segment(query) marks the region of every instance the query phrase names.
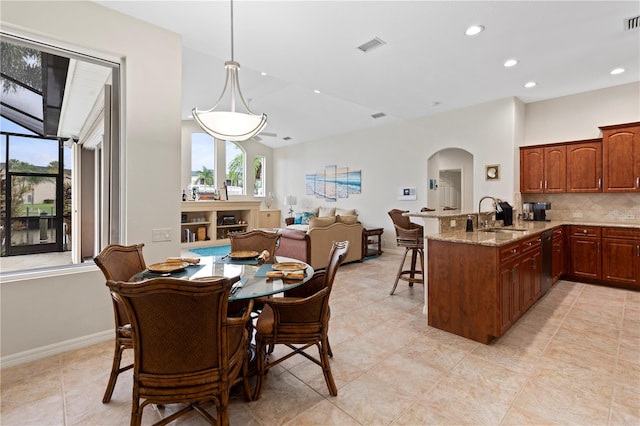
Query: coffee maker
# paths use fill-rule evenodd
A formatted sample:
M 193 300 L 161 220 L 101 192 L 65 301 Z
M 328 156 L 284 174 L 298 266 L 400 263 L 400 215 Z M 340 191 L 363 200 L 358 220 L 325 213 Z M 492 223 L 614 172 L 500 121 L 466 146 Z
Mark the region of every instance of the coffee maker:
M 537 221 L 546 221 L 546 210 L 549 210 L 551 207 L 551 203 L 545 202 L 527 202 L 523 204 L 523 208 L 524 220 Z

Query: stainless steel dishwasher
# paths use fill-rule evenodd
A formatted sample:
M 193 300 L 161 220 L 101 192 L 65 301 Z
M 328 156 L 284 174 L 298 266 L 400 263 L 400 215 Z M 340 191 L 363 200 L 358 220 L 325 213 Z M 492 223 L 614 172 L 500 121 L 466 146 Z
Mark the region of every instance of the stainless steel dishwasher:
M 553 234 L 552 230 L 542 232 L 542 240 L 541 244 L 542 248 L 541 290 L 544 295 L 552 286 L 552 261 L 553 239 Z

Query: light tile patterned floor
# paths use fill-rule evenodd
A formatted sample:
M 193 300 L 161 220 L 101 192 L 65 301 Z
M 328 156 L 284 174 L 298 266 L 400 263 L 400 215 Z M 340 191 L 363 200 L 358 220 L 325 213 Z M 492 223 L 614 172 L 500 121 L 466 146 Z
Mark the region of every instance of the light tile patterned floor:
M 384 425 L 453 424 L 520 425 L 525 424 L 640 425 L 640 292 L 561 281 L 504 336 L 492 345 L 484 345 L 428 327 L 422 311 L 422 286 L 409 287 L 402 282 L 394 296 L 388 296 L 400 257 L 386 253 L 365 263 L 345 265 L 338 272 L 331 303 L 332 313 L 330 337 L 334 354 L 332 369 L 339 391 L 337 398 L 329 396 L 320 368 L 299 356 L 270 371 L 260 400 L 247 403 L 238 395 L 231 400 L 231 425 Z M 1 425 L 17 425 L 127 425 L 130 419 L 131 372 L 123 374 L 118 381 L 112 402 L 101 404 L 112 356 L 112 342 L 107 342 L 1 371 Z M 160 413 L 153 408 L 145 410 L 144 425 L 157 420 Z M 176 424 L 203 424 L 199 416 L 191 415 L 180 420 Z

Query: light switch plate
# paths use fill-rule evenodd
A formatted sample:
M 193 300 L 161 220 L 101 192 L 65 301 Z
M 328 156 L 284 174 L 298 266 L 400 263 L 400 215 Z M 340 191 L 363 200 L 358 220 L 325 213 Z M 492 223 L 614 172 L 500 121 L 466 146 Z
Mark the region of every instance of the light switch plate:
M 156 229 L 152 229 L 152 241 L 156 242 L 165 241 L 170 241 L 171 239 L 171 232 L 170 228 L 160 228 Z

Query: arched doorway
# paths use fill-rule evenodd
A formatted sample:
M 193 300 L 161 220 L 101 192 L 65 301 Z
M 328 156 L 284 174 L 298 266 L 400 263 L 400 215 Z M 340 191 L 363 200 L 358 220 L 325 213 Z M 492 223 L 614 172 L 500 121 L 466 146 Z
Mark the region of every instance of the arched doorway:
M 456 210 L 461 212 L 473 210 L 473 155 L 465 150 L 457 148 L 446 148 L 435 153 L 429 158 L 427 168 L 429 181 L 427 187 L 427 206 L 441 210 L 447 209 Z

